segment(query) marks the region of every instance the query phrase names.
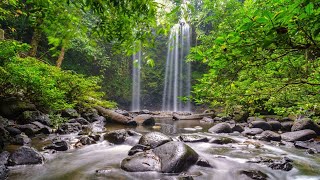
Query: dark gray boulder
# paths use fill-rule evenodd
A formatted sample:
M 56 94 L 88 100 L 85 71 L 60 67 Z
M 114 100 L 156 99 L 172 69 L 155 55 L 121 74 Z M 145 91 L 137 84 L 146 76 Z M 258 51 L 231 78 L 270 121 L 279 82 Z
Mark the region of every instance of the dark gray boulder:
M 171 141 L 153 149 L 153 151 L 161 160 L 161 172 L 166 173 L 179 173 L 188 169 L 188 168 L 196 163 L 199 157 L 199 155 L 191 148 L 185 144 L 181 142 L 177 142 Z
M 99 115 L 97 110 L 93 108 L 87 108 L 89 109 L 85 109 L 81 114 L 82 117 L 86 119 L 90 122 L 94 122 L 98 119 L 95 118 L 99 116 Z
M 304 119 L 294 121 L 294 123 L 291 129 L 291 131 L 297 131 L 306 129 L 310 129 L 316 132 L 318 136 L 319 134 L 320 136 L 320 127 L 315 123 L 314 122 L 312 119 L 308 118 L 304 118 Z
M 21 124 L 29 124 L 35 121 L 37 121 L 43 123 L 47 125 L 51 125 L 51 120 L 50 122 L 49 116 L 44 114 L 39 111 L 25 111 L 19 116 L 18 121 L 18 123 Z
M 63 117 L 70 118 L 76 118 L 80 116 L 78 112 L 74 109 L 70 108 L 69 108 L 67 109 L 66 109 L 61 112 L 61 116 Z
M 0 164 L 0 179 L 3 180 L 7 179 L 9 171 L 9 169 L 4 165 Z
M 316 153 L 320 153 L 320 142 L 318 141 L 311 140 L 307 141 L 298 141 L 294 142 L 294 146 L 297 148 L 306 149 L 310 149 L 314 151 Z
M 154 126 L 155 124 L 155 120 L 151 115 L 147 114 L 143 114 L 139 115 L 133 118 L 133 121 L 137 122 L 138 125 L 149 126 Z
M 97 143 L 95 141 L 95 140 L 90 137 L 85 136 L 85 137 L 80 138 L 79 142 L 83 145 L 89 145 Z
M 19 134 L 17 135 L 13 138 L 12 138 L 10 142 L 12 143 L 10 144 L 19 145 L 30 145 L 31 143 L 31 139 L 27 136 L 23 134 Z
M 207 160 L 200 158 L 198 158 L 198 162 L 197 160 L 196 165 L 203 167 L 213 167 Z
M 266 180 L 268 179 L 268 175 L 258 170 L 242 170 L 238 172 L 241 175 L 243 175 L 250 178 L 250 179 L 257 180 Z M 239 177 L 238 179 L 247 179 L 245 178 Z
M 172 141 L 172 138 L 162 133 L 158 132 L 151 132 L 142 136 L 139 141 L 139 144 L 150 147 L 152 149 L 161 145 L 168 142 Z
M 107 133 L 104 135 L 104 139 L 110 142 L 110 143 L 117 144 L 121 144 L 125 141 L 128 136 L 128 134 L 126 130 L 124 129 L 119 130 L 111 131 Z
M 230 124 L 226 123 L 219 123 L 215 125 L 208 130 L 209 132 L 214 133 L 231 133 L 232 131 L 231 126 L 230 128 Z
M 43 148 L 46 149 L 52 149 L 58 151 L 67 151 L 69 149 L 69 145 L 67 141 L 61 140 L 55 140 L 52 144 L 45 147 Z
M 220 145 L 225 144 L 233 143 L 237 143 L 239 142 L 231 138 L 227 137 L 220 137 L 218 138 L 214 138 L 209 141 L 211 143 L 218 144 L 222 144 Z
M 8 161 L 8 165 L 12 166 L 15 165 L 22 165 L 35 164 L 39 164 L 43 163 L 44 158 L 43 157 L 38 151 L 33 148 L 25 146 L 23 146 L 19 148 L 11 154 Z
M 31 137 L 39 133 L 40 131 L 40 127 L 39 129 L 36 125 L 32 124 L 26 124 L 22 125 L 17 125 L 16 128 L 17 128 L 21 131 L 25 133 L 27 135 Z
M 5 127 L 5 128 L 9 133 L 11 136 L 15 136 L 21 134 L 22 132 L 22 131 L 14 127 L 8 126 L 9 127 Z
M 272 120 L 267 122 L 271 127 L 271 130 L 276 131 L 280 130 L 282 127 L 280 122 L 275 120 Z
M 258 136 L 258 139 L 266 141 L 281 141 L 281 135 L 275 132 L 267 130 L 267 131 L 262 132 L 260 135 L 256 135 Z
M 280 160 L 270 162 L 268 166 L 269 167 L 275 170 L 277 170 L 290 171 L 293 167 L 292 162 L 294 162 L 290 159 L 286 157 L 285 157 Z
M 65 123 L 61 125 L 60 126 L 57 131 L 57 133 L 62 134 L 67 134 L 79 132 L 81 130 L 82 130 L 81 124 L 79 123 Z
M 161 163 L 159 157 L 157 156 L 152 152 L 145 152 L 141 153 L 138 153 L 132 156 L 130 156 L 121 161 L 121 169 L 131 172 L 136 172 L 155 171 L 160 172 L 161 170 Z
M 9 160 L 10 153 L 6 151 L 5 151 L 1 153 L 0 154 L 0 165 L 6 165 L 8 162 L 8 158 Z
M 27 111 L 34 111 L 36 110 L 36 106 L 35 105 L 25 101 L 20 100 L 16 98 L 8 98 L 4 99 L 0 99 L 0 114 L 5 117 L 8 118 L 15 118 L 19 116 L 22 112 Z
M 186 142 L 208 142 L 208 138 L 203 136 L 190 134 L 186 134 L 184 135 L 180 135 L 179 138 L 181 141 Z
M 281 134 L 281 136 L 282 140 L 291 142 L 298 141 L 305 141 L 316 137 L 317 135 L 314 131 L 309 129 L 305 129 L 305 130 L 296 131 L 292 132 L 288 132 Z
M 37 121 L 35 121 L 31 123 L 39 128 L 39 129 L 38 133 L 49 134 L 52 132 L 52 129 L 49 127 Z
M 250 128 L 259 128 L 265 130 L 271 130 L 272 128 L 270 124 L 264 121 L 252 121 L 249 125 Z
M 242 125 L 238 124 L 235 124 L 231 125 L 232 132 L 235 132 L 236 131 L 240 133 L 244 131 L 244 127 Z
M 85 119 L 81 117 L 79 117 L 77 118 L 71 119 L 67 122 L 70 123 L 80 123 L 82 125 L 87 125 L 91 123 Z
M 286 121 L 281 123 L 281 128 L 282 126 L 281 130 L 287 132 L 291 131 L 291 129 L 293 125 L 293 121 Z
M 253 136 L 259 134 L 261 134 L 263 131 L 263 129 L 259 128 L 249 128 L 251 129 L 247 129 L 241 133 L 246 136 L 249 135 Z

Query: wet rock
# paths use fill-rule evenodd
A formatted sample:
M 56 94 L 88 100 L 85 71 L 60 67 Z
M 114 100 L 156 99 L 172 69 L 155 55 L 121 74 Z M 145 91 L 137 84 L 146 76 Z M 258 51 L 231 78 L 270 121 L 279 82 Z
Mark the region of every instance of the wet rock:
M 190 135 L 180 135 L 179 138 L 181 141 L 186 142 L 208 142 L 208 138 L 206 137 L 201 136 L 197 135 L 192 135 L 188 134 Z
M 203 167 L 208 167 L 212 168 L 213 166 L 206 160 L 201 158 L 200 157 L 196 163 L 196 165 Z
M 98 121 L 101 122 L 106 122 L 106 118 L 102 116 L 95 116 L 97 117 L 93 117 L 91 121 L 94 122 Z
M 52 149 L 58 151 L 67 151 L 69 148 L 69 143 L 68 145 L 67 141 L 61 140 L 55 140 L 52 144 L 45 147 L 43 148 L 46 149 Z
M 1 165 L 0 163 L 0 179 L 2 180 L 7 179 L 8 176 L 9 170 L 5 165 Z
M 212 123 L 215 121 L 210 117 L 204 117 L 199 121 L 202 123 Z
M 251 128 L 259 128 L 263 130 L 270 130 L 272 129 L 271 125 L 264 121 L 252 121 L 249 126 Z
M 150 114 L 150 111 L 146 109 L 142 110 L 141 109 L 140 114 Z
M 40 127 L 39 129 L 36 125 L 30 124 L 26 124 L 24 125 L 17 125 L 16 128 L 17 128 L 23 132 L 27 135 L 30 136 L 34 136 L 34 135 L 39 133 L 40 129 Z
M 89 145 L 97 143 L 91 138 L 89 137 L 82 137 L 79 142 L 83 145 Z
M 290 121 L 293 122 L 293 119 L 288 117 L 285 117 L 280 120 L 283 122 L 289 121 L 288 122 Z
M 154 149 L 153 151 L 161 160 L 161 172 L 168 173 L 178 173 L 186 170 L 197 162 L 199 156 L 193 149 L 181 142 L 176 142 L 172 141 L 164 144 Z
M 211 143 L 218 144 L 222 144 L 220 145 L 225 144 L 233 143 L 237 143 L 239 142 L 231 138 L 227 137 L 220 137 L 218 138 L 214 138 L 209 141 Z
M 257 128 L 249 128 L 251 129 L 247 129 L 241 133 L 246 136 L 249 135 L 253 136 L 259 134 L 261 134 L 263 131 L 263 129 Z
M 130 156 L 121 161 L 121 169 L 131 172 L 136 172 L 155 171 L 160 172 L 161 170 L 161 165 L 159 157 L 154 154 L 155 153 L 149 152 L 142 152 L 144 153 L 139 153 L 132 156 Z
M 248 117 L 247 120 L 248 123 L 250 123 L 254 121 L 266 121 L 264 119 L 257 117 Z
M 131 136 L 141 136 L 141 134 L 133 130 L 127 130 L 128 135 Z
M 40 122 L 49 126 L 51 125 L 51 120 L 50 122 L 49 116 L 44 114 L 39 111 L 25 111 L 19 116 L 18 121 L 18 123 L 21 124 L 29 124 L 35 121 L 36 121 Z
M 230 125 L 227 123 L 219 123 L 215 125 L 208 130 L 209 132 L 214 133 L 231 133 L 232 131 Z
M 288 132 L 281 134 L 281 136 L 282 140 L 291 142 L 298 141 L 305 141 L 316 137 L 317 136 L 315 132 L 313 130 L 305 129 L 306 130 L 302 130 L 293 132 Z
M 286 157 L 283 158 L 283 159 L 279 161 L 275 161 L 269 164 L 268 167 L 273 168 L 271 169 L 278 170 L 289 171 L 293 168 L 292 161 L 292 160 Z
M 95 118 L 99 116 L 98 114 L 98 111 L 96 109 L 92 108 L 87 108 L 89 109 L 85 109 L 84 112 L 81 113 L 81 116 L 86 119 L 90 122 L 94 122 L 98 119 Z
M 282 127 L 280 122 L 275 120 L 271 120 L 267 122 L 271 127 L 271 130 L 276 131 L 280 130 Z
M 316 153 L 320 153 L 320 142 L 318 141 L 310 140 L 308 141 L 296 141 L 294 144 L 294 145 L 296 148 L 309 149 L 313 150 Z
M 11 140 L 11 144 L 18 145 L 30 145 L 31 141 L 31 139 L 27 136 L 23 134 L 19 134 L 17 135 Z
M 281 128 L 282 126 L 281 130 L 287 132 L 291 131 L 291 129 L 293 125 L 293 121 L 286 121 L 281 123 Z
M 213 120 L 215 122 L 220 122 L 224 120 L 222 118 L 217 116 L 218 117 L 214 117 Z
M 192 175 L 182 174 L 181 174 L 177 176 L 166 176 L 160 179 L 161 180 L 193 180 L 194 179 Z
M 22 165 L 35 164 L 39 164 L 43 163 L 43 156 L 37 151 L 33 148 L 25 146 L 23 146 L 19 148 L 11 154 L 8 161 L 8 165 L 12 166 L 15 165 Z
M 245 122 L 249 116 L 249 113 L 245 111 L 239 110 L 237 111 L 235 111 L 233 115 L 233 119 L 237 122 Z
M 129 150 L 128 155 L 131 156 L 139 152 L 141 152 L 151 149 L 149 147 L 139 144 L 138 144 L 134 146 Z
M 76 118 L 80 116 L 78 112 L 74 109 L 70 108 L 69 108 L 67 109 L 66 109 L 61 112 L 61 116 L 63 117 L 70 118 Z
M 1 153 L 0 154 L 0 165 L 6 165 L 8 162 L 8 158 L 9 160 L 10 153 L 6 151 L 5 151 Z
M 104 139 L 110 142 L 110 143 L 117 144 L 121 144 L 125 141 L 128 136 L 128 134 L 126 130 L 122 129 L 121 130 L 117 130 L 109 132 L 104 135 Z
M 37 121 L 31 123 L 36 126 L 41 130 L 38 131 L 44 134 L 50 134 L 52 131 L 53 130 L 49 127 L 45 125 L 44 125 L 41 123 Z
M 51 122 L 51 118 L 50 120 L 49 115 L 45 114 L 40 114 L 42 115 L 36 116 L 34 120 L 41 123 L 42 124 L 46 126 L 51 126 L 52 125 Z
M 98 134 L 93 134 L 88 136 L 95 141 L 99 141 L 101 136 Z
M 233 124 L 235 125 L 231 125 L 232 132 L 235 132 L 236 131 L 240 133 L 244 131 L 244 127 L 242 125 L 238 124 Z
M 138 125 L 148 126 L 152 126 L 155 125 L 155 120 L 151 115 L 147 114 L 143 114 L 139 115 L 133 118 L 133 121 L 136 121 Z
M 117 109 L 116 108 L 115 112 L 125 116 L 129 116 L 129 112 L 125 110 Z
M 291 131 L 297 131 L 306 129 L 310 129 L 317 133 L 317 135 L 320 135 L 320 128 L 316 123 L 315 124 L 313 120 L 308 118 L 304 118 L 304 119 L 294 121 L 294 123 L 291 129 Z
M 57 131 L 57 133 L 62 134 L 67 134 L 79 132 L 81 130 L 82 130 L 81 124 L 79 123 L 65 123 L 61 125 L 60 126 Z
M 71 119 L 67 122 L 70 123 L 80 123 L 82 125 L 86 125 L 90 124 L 89 121 L 88 121 L 85 119 L 81 117 L 77 118 Z
M 258 139 L 266 141 L 281 141 L 281 135 L 275 132 L 267 130 L 267 131 L 262 132 L 259 136 L 258 134 Z
M 151 132 L 146 134 L 141 137 L 138 144 L 139 144 L 150 147 L 152 149 L 157 147 L 168 142 L 172 141 L 172 138 L 162 133 L 158 132 Z
M 254 180 L 267 180 L 268 178 L 268 176 L 264 173 L 258 170 L 243 170 L 239 171 L 240 176 L 241 175 L 244 175 Z M 240 177 L 239 179 L 241 179 Z
M 18 129 L 14 127 L 12 127 L 8 126 L 10 127 L 5 127 L 5 128 L 9 133 L 11 136 L 15 136 L 20 134 L 23 132 Z

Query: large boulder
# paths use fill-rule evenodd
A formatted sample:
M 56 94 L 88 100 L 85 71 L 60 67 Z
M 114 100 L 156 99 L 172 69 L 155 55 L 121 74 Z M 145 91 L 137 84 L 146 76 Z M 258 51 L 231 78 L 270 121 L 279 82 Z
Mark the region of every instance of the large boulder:
M 275 132 L 268 130 L 263 132 L 258 136 L 258 139 L 266 141 L 281 141 L 281 135 Z
M 261 134 L 263 131 L 263 129 L 259 128 L 249 128 L 251 129 L 247 129 L 241 133 L 244 135 L 247 136 L 249 135 L 252 136 L 259 134 Z
M 231 126 L 232 132 L 235 132 L 236 131 L 240 133 L 244 131 L 244 127 L 240 124 L 232 124 Z
M 12 165 L 10 166 L 17 165 L 22 165 L 35 164 L 39 164 L 43 163 L 44 158 L 43 157 L 40 153 L 33 148 L 25 146 L 23 146 L 19 148 L 11 154 L 8 161 L 8 165 Z
M 82 130 L 81 124 L 79 123 L 65 123 L 61 125 L 60 126 L 57 131 L 57 133 L 62 134 L 67 134 L 79 132 L 81 130 Z
M 316 132 L 318 136 L 319 134 L 320 136 L 320 128 L 316 123 L 315 124 L 313 120 L 308 118 L 304 118 L 304 119 L 294 121 L 294 123 L 291 129 L 291 131 L 297 131 L 306 129 L 310 129 Z
M 34 121 L 44 118 L 42 113 L 39 111 L 25 111 L 19 116 L 18 121 L 18 123 L 21 124 L 29 124 L 33 122 Z
M 317 153 L 320 153 L 320 142 L 318 141 L 308 140 L 310 141 L 296 141 L 294 144 L 295 147 L 298 148 L 306 149 L 310 149 Z
M 97 120 L 96 117 L 100 116 L 99 115 L 97 110 L 93 108 L 87 108 L 89 109 L 85 109 L 81 114 L 82 117 L 86 119 L 90 122 L 93 122 Z
M 226 123 L 219 123 L 215 125 L 208 130 L 209 132 L 214 133 L 231 133 L 232 131 L 231 126 L 230 128 L 230 124 Z
M 80 116 L 78 112 L 74 109 L 70 108 L 69 108 L 67 109 L 66 109 L 61 112 L 61 116 L 63 117 L 70 118 L 76 118 Z
M 124 129 L 122 129 L 120 130 L 111 131 L 107 133 L 104 135 L 104 139 L 110 142 L 110 143 L 117 144 L 122 144 L 126 139 L 129 136 L 126 130 Z
M 1 165 L 0 163 L 0 179 L 2 180 L 7 179 L 9 171 L 7 167 L 5 165 Z
M 136 172 L 155 171 L 160 172 L 161 170 L 161 163 L 159 157 L 157 156 L 152 152 L 144 152 L 142 153 L 138 153 L 132 156 L 130 156 L 121 161 L 121 168 L 126 171 L 132 172 Z
M 1 153 L 0 154 L 0 165 L 6 165 L 8 162 L 8 158 L 9 160 L 10 153 L 6 151 L 5 151 Z
M 162 133 L 158 132 L 151 132 L 146 134 L 141 137 L 138 144 L 139 144 L 150 147 L 152 149 L 157 147 L 168 142 L 172 141 L 172 138 Z
M 66 141 L 62 140 L 55 140 L 52 144 L 45 147 L 43 148 L 46 149 L 52 149 L 58 151 L 67 151 L 69 149 L 69 145 Z
M 52 131 L 53 130 L 49 127 L 45 125 L 44 125 L 41 123 L 37 121 L 35 121 L 31 123 L 39 128 L 39 132 L 45 134 L 50 134 Z
M 292 132 L 288 132 L 281 134 L 281 136 L 282 140 L 291 142 L 298 141 L 305 141 L 316 137 L 317 135 L 314 131 L 309 129 L 305 129 L 305 130 L 296 131 Z
M 11 136 L 15 136 L 21 134 L 22 133 L 21 130 L 18 129 L 14 127 L 8 126 L 4 128 L 9 132 L 9 133 Z
M 268 124 L 272 127 L 270 128 L 274 131 L 277 131 L 281 129 L 282 127 L 280 122 L 275 120 L 270 120 L 269 122 L 268 120 Z
M 270 124 L 264 121 L 252 121 L 249 126 L 251 128 L 259 128 L 265 130 L 271 130 L 272 128 Z
M 185 144 L 181 142 L 178 142 L 172 141 L 167 143 L 166 143 L 154 149 L 153 151 L 161 160 L 161 172 L 166 173 L 179 173 L 188 169 L 188 168 L 196 163 L 199 157 L 199 155 L 191 148 Z
M 25 133 L 25 134 L 29 136 L 33 136 L 39 133 L 40 133 L 40 128 L 33 124 L 25 124 L 23 125 L 17 125 L 16 128 Z
M 281 123 L 281 128 L 282 126 L 281 130 L 286 132 L 291 131 L 291 129 L 293 125 L 293 121 L 286 121 Z
M 133 121 L 137 122 L 138 125 L 149 126 L 154 126 L 155 124 L 155 120 L 151 115 L 147 114 L 143 114 L 139 115 L 133 118 Z

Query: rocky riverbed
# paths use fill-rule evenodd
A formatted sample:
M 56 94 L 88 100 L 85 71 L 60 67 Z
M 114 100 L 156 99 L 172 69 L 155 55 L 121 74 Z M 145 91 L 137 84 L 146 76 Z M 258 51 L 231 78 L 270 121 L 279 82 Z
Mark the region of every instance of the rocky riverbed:
M 189 113 L 174 114 L 167 112 L 154 112 L 144 111 L 132 113 L 121 110 L 113 111 L 130 119 L 130 126 L 112 122 L 109 117 L 104 117 L 93 109 L 81 112 L 71 109 L 62 112 L 61 115 L 69 120 L 56 129 L 53 128 L 48 116 L 36 110 L 28 109 L 14 116 L 1 117 L 1 128 L 0 179 L 125 179 L 255 179 L 320 179 L 320 143 L 318 139 L 320 132 L 320 127 L 309 118 L 294 120 L 272 116 L 262 118 L 258 117 L 250 117 L 241 121 L 236 121 L 230 117 L 221 117 L 207 116 L 192 120 Z M 182 117 L 187 120 L 176 120 Z

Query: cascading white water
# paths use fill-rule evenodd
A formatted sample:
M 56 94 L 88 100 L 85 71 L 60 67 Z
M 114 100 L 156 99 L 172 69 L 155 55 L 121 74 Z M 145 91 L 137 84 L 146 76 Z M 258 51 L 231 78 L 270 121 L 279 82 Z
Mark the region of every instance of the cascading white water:
M 132 86 L 132 98 L 131 107 L 131 111 L 139 111 L 140 109 L 140 100 L 141 82 L 141 50 L 138 51 L 140 52 L 138 52 L 132 56 L 133 60 L 132 77 L 133 77 Z
M 191 105 L 190 101 L 184 102 L 179 99 L 179 97 L 190 96 L 191 84 L 191 64 L 185 61 L 186 57 L 189 52 L 190 48 L 190 26 L 182 19 L 180 22 L 172 27 L 169 39 L 167 58 L 166 65 L 165 80 L 162 103 L 162 111 L 191 111 Z

